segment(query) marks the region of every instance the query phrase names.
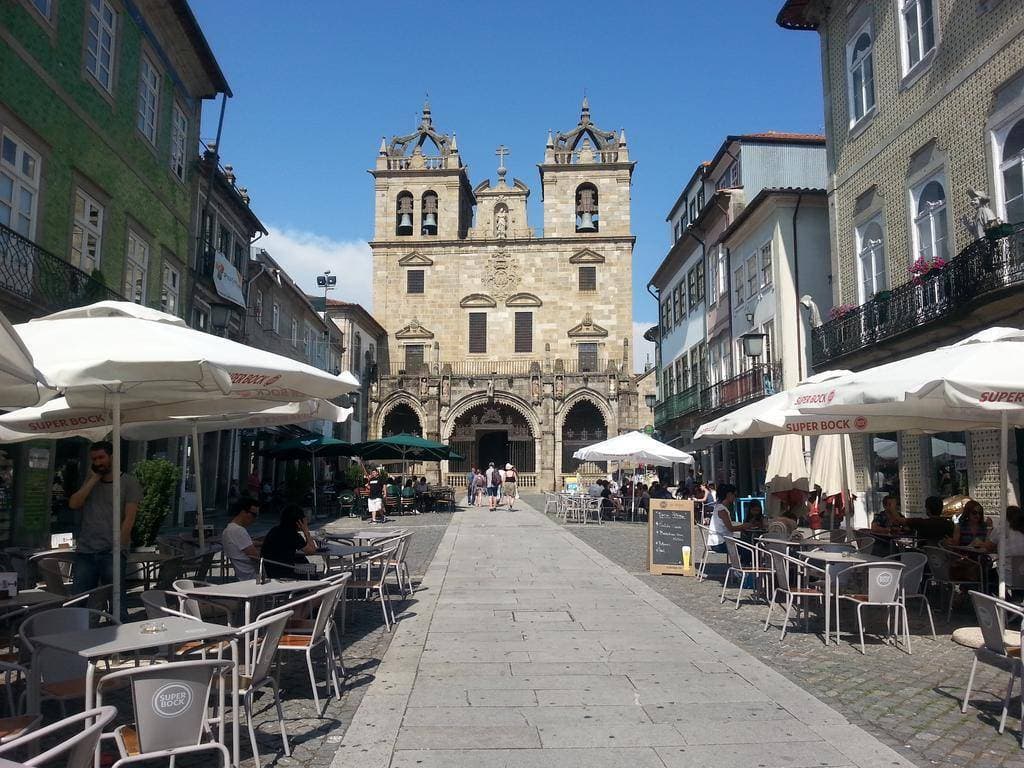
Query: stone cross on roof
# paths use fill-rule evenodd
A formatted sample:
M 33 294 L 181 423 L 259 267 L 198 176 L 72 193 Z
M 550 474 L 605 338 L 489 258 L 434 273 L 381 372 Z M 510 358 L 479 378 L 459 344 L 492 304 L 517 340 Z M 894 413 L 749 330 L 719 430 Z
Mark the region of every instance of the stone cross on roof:
M 499 165 L 498 172 L 499 178 L 503 179 L 506 174 L 507 170 L 505 167 L 504 162 L 505 156 L 510 155 L 510 150 L 503 145 L 499 145 L 495 152 L 496 155 L 499 156 Z

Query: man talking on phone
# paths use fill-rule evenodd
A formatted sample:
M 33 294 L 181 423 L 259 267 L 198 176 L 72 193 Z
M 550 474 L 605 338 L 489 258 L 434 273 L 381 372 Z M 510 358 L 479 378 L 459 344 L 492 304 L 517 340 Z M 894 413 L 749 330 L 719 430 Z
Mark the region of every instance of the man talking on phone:
M 91 470 L 82 487 L 69 498 L 68 505 L 71 510 L 82 510 L 75 561 L 73 590 L 76 595 L 91 590 L 102 584 L 112 583 L 113 553 L 113 491 L 114 469 L 112 460 L 113 446 L 108 440 L 91 444 L 89 451 Z M 133 476 L 122 473 L 121 478 L 122 513 L 119 517 L 121 521 L 121 573 L 126 571 L 126 551 L 131 542 L 131 535 L 139 503 L 143 495 L 141 487 Z

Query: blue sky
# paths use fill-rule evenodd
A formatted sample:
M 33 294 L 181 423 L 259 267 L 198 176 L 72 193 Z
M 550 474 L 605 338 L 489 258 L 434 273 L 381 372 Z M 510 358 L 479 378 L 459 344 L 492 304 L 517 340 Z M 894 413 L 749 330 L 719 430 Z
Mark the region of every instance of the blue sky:
M 437 129 L 455 133 L 473 185 L 495 174 L 497 144 L 510 147 L 509 171 L 532 187 L 530 224 L 541 227 L 538 172 L 548 128 L 565 131 L 576 125 L 584 91 L 590 99 L 593 121 L 607 130 L 625 128 L 634 161 L 632 221 L 637 240 L 634 258 L 634 319 L 642 327 L 655 322 L 657 311 L 644 286 L 670 245 L 665 215 L 698 162 L 711 157 L 726 134 L 768 130 L 821 132 L 823 122 L 817 34 L 783 31 L 773 22 L 783 0 L 677 0 L 673 2 L 590 2 L 581 4 L 464 2 L 272 2 L 268 0 L 190 0 L 235 95 L 228 103 L 222 142 L 222 162 L 233 164 L 240 185 L 248 187 L 254 210 L 272 233 L 265 247 L 311 292 L 315 274 L 329 267 L 340 275 L 338 297 L 370 304 L 368 239 L 372 234 L 372 167 L 381 136 L 411 132 L 427 92 Z M 211 139 L 216 131 L 217 107 L 207 104 L 202 135 Z

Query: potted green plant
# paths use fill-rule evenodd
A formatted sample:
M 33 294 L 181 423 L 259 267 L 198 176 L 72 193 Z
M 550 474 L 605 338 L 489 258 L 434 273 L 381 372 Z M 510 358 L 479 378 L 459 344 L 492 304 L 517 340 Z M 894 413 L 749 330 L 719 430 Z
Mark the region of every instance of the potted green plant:
M 171 511 L 171 505 L 180 476 L 180 470 L 176 465 L 164 459 L 153 459 L 140 462 L 135 466 L 133 471 L 143 490 L 143 497 L 139 505 L 132 534 L 133 545 L 145 547 L 153 546 L 163 522 Z

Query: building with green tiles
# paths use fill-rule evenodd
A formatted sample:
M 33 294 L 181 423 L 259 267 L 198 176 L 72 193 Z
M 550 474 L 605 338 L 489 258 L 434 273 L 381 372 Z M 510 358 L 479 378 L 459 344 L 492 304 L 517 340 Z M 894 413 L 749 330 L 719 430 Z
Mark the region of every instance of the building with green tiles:
M 199 131 L 202 102 L 231 91 L 186 0 L 0 0 L 0 310 L 14 322 L 103 299 L 125 298 L 188 318 L 192 260 L 198 231 Z M 0 545 L 44 543 L 52 530 L 68 530 L 72 524 L 65 500 L 82 482 L 84 440 L 61 440 L 0 446 Z
M 14 321 L 114 294 L 181 315 L 189 253 L 194 249 L 198 130 L 203 100 L 231 92 L 186 0 L 84 0 L 70 3 L 53 0 L 4 0 L 0 9 L 0 166 L 0 306 Z

